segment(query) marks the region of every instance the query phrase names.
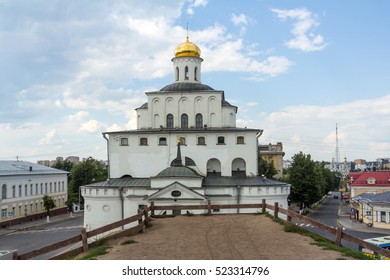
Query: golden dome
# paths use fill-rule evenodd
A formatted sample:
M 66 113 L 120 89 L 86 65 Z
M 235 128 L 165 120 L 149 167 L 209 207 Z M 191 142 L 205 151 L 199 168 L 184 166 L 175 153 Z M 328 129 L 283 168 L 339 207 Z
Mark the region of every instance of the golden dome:
M 187 41 L 183 43 L 178 46 L 175 50 L 175 57 L 183 57 L 187 56 L 194 57 L 200 57 L 201 53 L 201 52 L 200 48 L 193 43 L 189 41 L 189 37 L 187 35 L 186 40 Z

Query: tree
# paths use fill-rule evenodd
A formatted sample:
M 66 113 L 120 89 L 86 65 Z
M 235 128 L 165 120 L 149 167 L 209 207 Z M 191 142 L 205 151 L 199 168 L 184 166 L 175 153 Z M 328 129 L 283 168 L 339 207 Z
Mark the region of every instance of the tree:
M 301 152 L 292 157 L 293 162 L 289 170 L 289 181 L 292 186 L 291 195 L 292 200 L 297 201 L 299 204 L 300 209 L 302 209 L 306 206 L 308 206 L 315 202 L 318 198 L 318 190 L 316 184 L 316 177 L 318 180 L 318 172 L 316 175 L 315 164 L 312 160 L 310 155 L 306 155 Z
M 340 179 L 339 180 L 340 175 L 330 170 L 326 167 L 324 162 L 315 162 L 312 160 L 310 155 L 306 155 L 301 152 L 293 156 L 293 161 L 291 166 L 288 170 L 288 175 L 281 178 L 292 185 L 291 194 L 290 196 L 292 200 L 299 202 L 300 208 L 301 209 L 305 206 L 309 206 L 320 199 L 329 192 L 338 188 Z
M 276 176 L 277 172 L 275 168 L 274 163 L 273 161 L 268 161 L 259 156 L 258 167 L 258 175 L 263 175 L 267 177 L 268 178 L 272 178 L 275 174 Z
M 80 186 L 87 185 L 96 182 L 103 181 L 107 179 L 107 170 L 103 164 L 97 160 L 90 157 L 82 160 L 82 162 L 74 164 L 71 170 L 71 179 L 68 196 L 71 198 L 76 194 L 79 195 L 79 190 Z M 79 201 L 80 205 L 83 201 Z M 81 196 L 80 199 L 81 200 Z
M 61 160 L 57 159 L 51 167 L 54 168 L 70 172 L 73 166 L 73 163 L 67 160 Z
M 52 197 L 48 196 L 49 195 L 44 195 L 43 200 L 45 210 L 47 213 L 48 218 L 50 215 L 50 210 L 56 207 L 55 203 Z

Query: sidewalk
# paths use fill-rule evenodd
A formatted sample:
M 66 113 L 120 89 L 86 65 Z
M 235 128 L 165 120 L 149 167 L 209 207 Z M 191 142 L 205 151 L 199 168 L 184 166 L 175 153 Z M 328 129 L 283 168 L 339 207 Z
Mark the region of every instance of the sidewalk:
M 343 202 L 341 202 L 339 208 L 337 221 L 339 225 L 346 229 L 364 232 L 381 234 L 386 235 L 390 235 L 390 230 L 377 228 L 369 227 L 364 223 L 362 223 L 358 221 L 350 219 L 350 209 L 351 209 L 350 205 L 346 204 Z
M 49 222 L 45 219 L 36 220 L 36 221 L 27 222 L 20 224 L 13 225 L 5 228 L 0 228 L 0 236 L 8 234 L 17 231 L 33 230 L 34 229 L 41 228 L 58 223 L 58 222 L 70 219 L 84 215 L 83 211 L 79 212 L 73 213 L 72 216 L 69 214 L 63 214 L 50 217 Z

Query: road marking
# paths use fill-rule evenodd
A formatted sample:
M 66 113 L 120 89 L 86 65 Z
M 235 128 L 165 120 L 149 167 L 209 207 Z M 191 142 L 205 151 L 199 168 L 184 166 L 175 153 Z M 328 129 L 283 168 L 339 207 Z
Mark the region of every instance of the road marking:
M 78 228 L 82 228 L 82 225 L 78 225 L 76 226 L 61 227 L 53 228 L 44 229 L 26 230 L 16 231 L 8 234 L 6 235 L 10 235 L 25 234 L 30 233 L 47 232 L 52 231 L 69 230 Z

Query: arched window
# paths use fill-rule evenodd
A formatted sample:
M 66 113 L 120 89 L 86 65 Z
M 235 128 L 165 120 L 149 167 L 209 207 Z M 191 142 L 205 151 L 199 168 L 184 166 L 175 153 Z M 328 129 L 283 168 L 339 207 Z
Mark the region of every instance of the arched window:
M 123 146 L 128 146 L 128 138 L 126 138 L 124 137 L 120 139 L 120 145 Z
M 174 126 L 174 119 L 172 114 L 168 114 L 167 116 L 166 123 L 166 127 L 169 128 L 173 128 Z
M 2 199 L 6 199 L 7 197 L 7 186 L 8 185 L 4 184 L 2 186 Z
M 179 79 L 179 69 L 180 68 L 176 67 L 176 75 L 175 80 L 178 81 Z
M 246 163 L 244 159 L 240 158 L 235 158 L 232 162 L 232 176 L 236 176 L 245 177 L 246 173 Z
M 203 126 L 203 119 L 202 114 L 198 113 L 197 115 L 196 113 L 195 122 L 196 128 L 202 128 Z
M 208 159 L 207 166 L 207 175 L 210 176 L 221 176 L 221 164 L 219 160 L 214 158 L 213 158 L 209 160 Z
M 181 117 L 181 128 L 188 128 L 188 115 L 186 114 L 182 114 Z
M 185 69 L 185 80 L 188 80 L 189 78 L 188 74 L 190 73 L 188 73 L 189 69 L 188 71 L 188 66 L 186 66 Z
M 194 80 L 197 81 L 198 81 L 198 74 L 197 71 L 198 73 L 198 68 L 196 67 L 195 66 L 194 73 Z

